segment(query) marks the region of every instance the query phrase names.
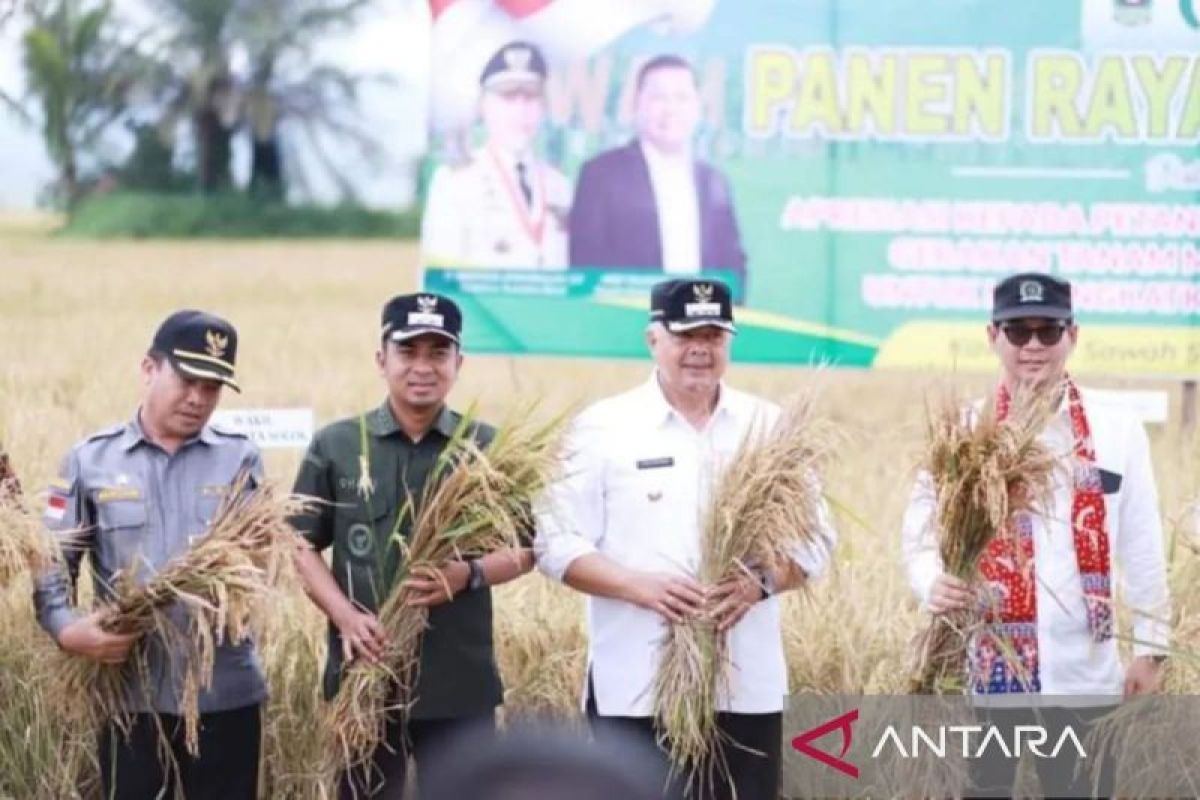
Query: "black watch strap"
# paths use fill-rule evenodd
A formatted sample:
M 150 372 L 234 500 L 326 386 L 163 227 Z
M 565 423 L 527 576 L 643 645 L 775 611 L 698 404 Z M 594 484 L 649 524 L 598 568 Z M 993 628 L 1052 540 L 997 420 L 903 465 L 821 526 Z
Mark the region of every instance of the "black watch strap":
M 485 586 L 484 574 L 478 559 L 472 558 L 467 560 L 467 564 L 469 571 L 469 576 L 467 586 L 468 591 L 475 591 Z

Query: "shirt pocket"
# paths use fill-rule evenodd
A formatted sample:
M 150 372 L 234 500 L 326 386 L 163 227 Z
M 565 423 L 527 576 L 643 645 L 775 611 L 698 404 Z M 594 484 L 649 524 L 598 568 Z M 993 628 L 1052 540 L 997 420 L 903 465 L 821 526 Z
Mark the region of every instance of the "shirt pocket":
M 193 529 L 188 533 L 193 537 L 205 534 L 217 516 L 231 488 L 226 484 L 203 485 L 197 489 L 193 505 L 192 524 Z
M 149 551 L 149 542 L 146 533 L 148 516 L 145 499 L 123 499 L 96 502 L 97 541 L 100 559 L 106 572 L 120 570 L 138 572 L 148 566 L 154 567 L 157 554 Z

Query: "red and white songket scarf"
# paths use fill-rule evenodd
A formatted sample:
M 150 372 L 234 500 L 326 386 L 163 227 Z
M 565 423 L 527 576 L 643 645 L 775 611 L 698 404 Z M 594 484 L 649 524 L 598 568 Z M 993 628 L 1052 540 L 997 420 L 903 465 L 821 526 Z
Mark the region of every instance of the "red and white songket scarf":
M 969 679 L 972 694 L 1040 692 L 1033 514 L 1027 512 L 1014 514 L 1005 533 L 992 539 L 980 562 L 980 572 L 986 588 L 983 629 L 975 635 L 969 649 Z M 1113 637 L 1110 548 L 1104 496 L 1090 427 L 1078 387 L 1067 377 L 1066 394 L 1073 439 L 1073 495 L 1071 521 L 1074 548 L 1086 606 L 1088 628 L 1095 642 L 1104 642 Z M 996 398 L 997 419 L 1003 420 L 1009 412 L 1012 397 L 1002 384 Z

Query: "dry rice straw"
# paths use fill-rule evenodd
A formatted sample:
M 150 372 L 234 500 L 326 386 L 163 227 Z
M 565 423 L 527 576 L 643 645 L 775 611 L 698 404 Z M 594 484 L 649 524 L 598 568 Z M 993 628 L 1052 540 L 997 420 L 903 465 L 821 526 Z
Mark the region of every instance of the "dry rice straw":
M 101 626 L 109 632 L 140 635 L 125 664 L 115 666 L 77 657 L 64 657 L 60 668 L 61 694 L 82 709 L 92 725 L 110 719 L 126 727 L 131 713 L 130 679 L 136 677 L 144 688 L 150 677 L 148 653 L 152 637 L 184 665 L 182 695 L 178 700 L 180 716 L 184 717 L 188 750 L 195 755 L 198 747 L 199 693 L 211 685 L 216 649 L 222 642 L 237 643 L 249 638 L 271 599 L 293 569 L 298 540 L 287 519 L 304 508 L 298 498 L 277 496 L 267 487 L 252 489 L 250 476 L 244 472 L 236 478 L 208 530 L 193 546 L 139 586 L 135 574 L 124 573 L 114 582 L 111 599 L 101 606 Z M 179 611 L 187 618 L 186 626 L 179 623 Z
M 993 403 L 989 402 L 976 414 L 966 412 L 962 404 L 949 397 L 928 413 L 927 449 L 924 466 L 936 501 L 933 523 L 938 534 L 938 549 L 945 572 L 974 586 L 977 582 L 979 561 L 994 537 L 1008 534 L 1008 522 L 1013 514 L 1045 506 L 1055 465 L 1054 455 L 1038 439 L 1058 393 L 1025 389 L 1015 392 L 1008 417 L 998 421 Z M 916 666 L 909 690 L 917 695 L 963 691 L 967 642 L 981 623 L 979 609 L 968 608 L 935 616 L 916 640 Z
M 709 587 L 756 570 L 770 571 L 793 561 L 796 551 L 817 542 L 826 520 L 819 476 L 834 441 L 832 428 L 816 417 L 814 395 L 804 394 L 787 401 L 776 423 L 767 430 L 762 420 L 750 430 L 716 480 L 702 522 L 701 560 L 697 580 Z M 654 685 L 654 713 L 662 746 L 668 751 L 674 774 L 686 774 L 689 785 L 728 779 L 728 767 L 721 757 L 720 737 L 716 724 L 717 703 L 727 686 L 730 663 L 727 635 L 717 633 L 713 621 L 701 619 L 669 626 Z

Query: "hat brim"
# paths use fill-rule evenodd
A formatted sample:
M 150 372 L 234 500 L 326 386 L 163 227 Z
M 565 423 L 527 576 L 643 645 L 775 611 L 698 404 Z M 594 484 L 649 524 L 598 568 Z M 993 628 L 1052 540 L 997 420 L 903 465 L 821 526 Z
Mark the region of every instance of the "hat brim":
M 511 88 L 518 88 L 526 86 L 539 88 L 543 88 L 545 84 L 545 78 L 536 73 L 528 72 L 511 72 L 507 73 L 497 73 L 491 76 L 482 83 L 482 88 L 491 91 L 500 91 Z
M 236 392 L 241 393 L 240 387 L 232 373 L 228 373 L 212 365 L 190 361 L 183 357 L 171 356 L 169 359 L 174 368 L 179 372 L 189 377 L 219 382 L 229 387 Z
M 407 327 L 393 331 L 387 336 L 388 340 L 395 342 L 402 342 L 425 335 L 436 335 L 446 339 L 456 344 L 460 343 L 459 337 L 444 330 L 434 327 Z
M 716 327 L 731 333 L 737 334 L 736 326 L 731 322 L 723 319 L 715 318 L 700 319 L 685 321 L 669 321 L 664 323 L 665 327 L 671 332 L 676 333 L 686 332 L 704 327 Z
M 992 322 L 1004 322 L 1016 319 L 1040 319 L 1067 320 L 1073 318 L 1073 310 L 1068 308 L 1045 306 L 1017 306 L 992 313 Z

